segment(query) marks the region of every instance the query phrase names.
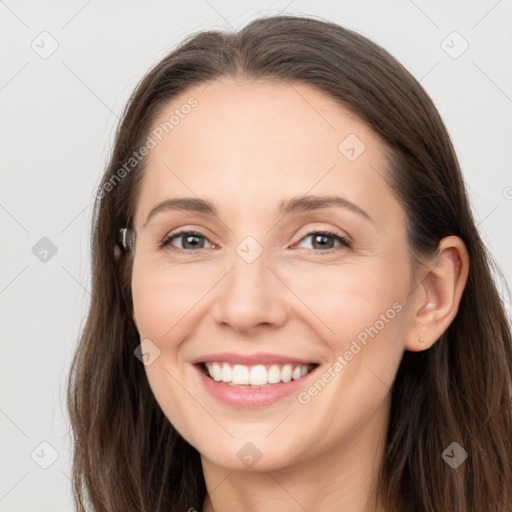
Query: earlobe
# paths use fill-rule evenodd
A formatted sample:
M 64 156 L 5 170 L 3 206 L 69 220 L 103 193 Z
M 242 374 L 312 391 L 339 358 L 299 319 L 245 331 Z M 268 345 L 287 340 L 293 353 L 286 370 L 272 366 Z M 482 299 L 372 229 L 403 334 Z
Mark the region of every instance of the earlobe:
M 466 246 L 460 238 L 455 236 L 450 236 L 442 239 L 438 246 L 438 250 L 422 280 L 417 295 L 417 302 L 415 306 L 416 311 L 411 328 L 406 340 L 405 349 L 411 351 L 420 351 L 430 348 L 441 336 L 445 332 L 457 314 L 463 291 L 466 284 L 469 268 L 469 258 Z

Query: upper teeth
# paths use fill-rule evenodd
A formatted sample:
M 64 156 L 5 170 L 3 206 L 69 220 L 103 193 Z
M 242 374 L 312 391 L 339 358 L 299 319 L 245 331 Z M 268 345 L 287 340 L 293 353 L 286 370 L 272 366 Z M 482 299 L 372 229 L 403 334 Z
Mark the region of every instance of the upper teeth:
M 205 363 L 209 374 L 215 381 L 221 381 L 235 385 L 259 385 L 274 384 L 282 382 L 289 382 L 300 378 L 308 373 L 309 369 L 308 365 L 294 365 L 290 364 L 278 365 L 279 364 L 266 365 L 260 364 L 252 366 L 248 366 L 237 364 L 233 365 L 224 362 L 220 363 L 215 362 L 213 363 Z

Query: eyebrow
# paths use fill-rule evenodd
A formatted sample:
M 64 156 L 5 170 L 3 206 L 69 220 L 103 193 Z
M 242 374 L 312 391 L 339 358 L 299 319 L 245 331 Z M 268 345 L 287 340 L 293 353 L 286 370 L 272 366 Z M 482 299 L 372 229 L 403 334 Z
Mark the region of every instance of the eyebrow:
M 283 216 L 293 213 L 316 210 L 335 206 L 344 208 L 356 213 L 368 220 L 372 221 L 371 217 L 363 209 L 346 199 L 338 196 L 314 196 L 308 195 L 304 196 L 293 197 L 280 203 L 279 212 Z M 185 197 L 183 198 L 172 198 L 165 200 L 154 207 L 149 213 L 144 225 L 145 227 L 156 214 L 166 211 L 179 211 L 194 212 L 212 216 L 217 216 L 217 211 L 215 207 L 211 202 L 202 199 Z

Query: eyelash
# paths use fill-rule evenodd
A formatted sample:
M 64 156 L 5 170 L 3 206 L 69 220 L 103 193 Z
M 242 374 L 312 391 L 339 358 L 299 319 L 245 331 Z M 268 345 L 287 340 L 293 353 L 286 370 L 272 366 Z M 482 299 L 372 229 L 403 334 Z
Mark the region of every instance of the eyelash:
M 299 242 L 311 235 L 320 235 L 332 237 L 339 241 L 339 245 L 335 247 L 324 250 L 306 249 L 306 251 L 318 254 L 331 254 L 336 251 L 351 248 L 351 242 L 346 238 L 333 231 L 325 230 L 319 231 L 310 231 L 302 235 Z M 170 242 L 174 239 L 184 235 L 189 235 L 207 239 L 200 232 L 183 230 L 170 235 L 164 238 L 160 245 L 161 248 L 167 247 L 170 250 L 182 253 L 191 253 L 199 251 L 197 250 L 190 250 L 178 248 L 179 247 L 170 246 Z

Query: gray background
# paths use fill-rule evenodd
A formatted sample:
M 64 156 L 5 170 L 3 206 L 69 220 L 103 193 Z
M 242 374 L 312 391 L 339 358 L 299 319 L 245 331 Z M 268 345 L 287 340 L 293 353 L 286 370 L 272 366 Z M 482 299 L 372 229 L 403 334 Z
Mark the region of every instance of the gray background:
M 146 71 L 188 33 L 208 28 L 227 29 L 241 27 L 256 15 L 285 13 L 318 15 L 355 30 L 382 45 L 404 64 L 432 96 L 452 137 L 462 165 L 475 214 L 484 238 L 510 284 L 512 277 L 510 228 L 512 219 L 512 4 L 511 0 L 451 1 L 402 0 L 392 1 L 253 1 L 244 3 L 226 0 L 152 1 L 86 1 L 48 2 L 0 0 L 0 110 L 2 118 L 0 141 L 0 220 L 3 235 L 0 242 L 0 304 L 2 335 L 0 382 L 0 511 L 72 511 L 70 487 L 70 445 L 65 401 L 66 379 L 79 332 L 84 323 L 90 297 L 89 232 L 94 190 L 98 184 L 112 144 L 116 123 L 130 92 Z M 47 55 L 57 43 L 59 48 Z

